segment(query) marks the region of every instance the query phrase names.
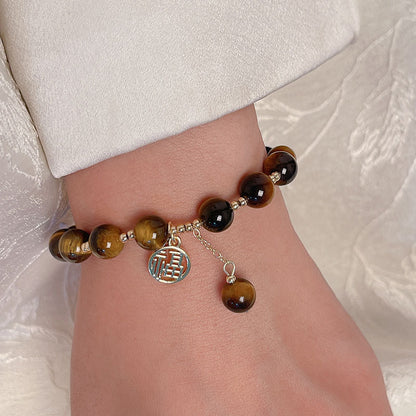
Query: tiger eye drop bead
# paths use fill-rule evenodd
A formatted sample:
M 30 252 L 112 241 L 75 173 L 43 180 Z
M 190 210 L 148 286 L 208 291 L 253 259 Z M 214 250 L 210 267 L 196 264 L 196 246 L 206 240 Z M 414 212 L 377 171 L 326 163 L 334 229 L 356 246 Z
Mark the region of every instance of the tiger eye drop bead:
M 272 148 L 267 152 L 269 156 L 272 153 L 279 151 L 283 151 L 288 153 L 292 155 L 295 158 L 293 159 L 297 159 L 295 152 L 289 147 L 284 145 L 280 145 L 273 148 Z
M 229 202 L 225 200 L 218 198 L 210 198 L 202 203 L 199 210 L 199 215 L 202 222 L 203 227 L 209 231 L 214 232 L 218 232 L 226 230 L 230 226 L 232 222 L 234 217 L 234 213 Z
M 61 229 L 54 232 L 54 234 L 50 237 L 49 244 L 49 250 L 52 256 L 57 260 L 65 262 L 65 261 L 62 257 L 59 252 L 59 243 L 60 237 L 68 230 L 66 229 Z
M 285 185 L 293 181 L 296 176 L 297 172 L 297 163 L 295 157 L 290 153 L 283 151 L 277 151 L 268 155 L 263 164 L 263 172 L 269 175 L 274 172 L 279 172 L 281 176 L 280 180 L 276 182 L 276 185 Z
M 60 254 L 65 261 L 73 263 L 79 263 L 86 260 L 91 254 L 91 252 L 83 252 L 81 247 L 83 243 L 88 241 L 89 235 L 88 233 L 82 230 L 78 229 L 69 229 L 62 235 L 59 241 L 59 245 L 58 245 Z
M 222 300 L 224 304 L 227 308 L 233 312 L 239 313 L 244 312 L 248 310 L 254 305 L 256 297 L 256 292 L 254 287 L 251 282 L 245 279 L 237 278 L 233 284 L 226 283 L 223 287 L 222 292 Z
M 166 222 L 161 218 L 157 216 L 148 216 L 139 220 L 139 221 L 134 228 L 135 239 L 138 245 L 145 249 L 151 250 L 155 250 L 159 249 L 163 246 L 167 239 L 168 235 L 168 226 Z
M 240 185 L 240 195 L 247 200 L 247 205 L 251 207 L 258 208 L 268 205 L 271 201 L 274 195 L 274 186 L 271 178 L 267 175 L 261 172 L 256 172 L 245 177 Z
M 94 228 L 90 235 L 89 240 L 90 249 L 95 256 L 100 258 L 107 259 L 115 257 L 121 252 L 124 246 L 123 242 L 120 239 L 121 230 L 117 227 L 113 225 L 108 224 L 104 224 Z

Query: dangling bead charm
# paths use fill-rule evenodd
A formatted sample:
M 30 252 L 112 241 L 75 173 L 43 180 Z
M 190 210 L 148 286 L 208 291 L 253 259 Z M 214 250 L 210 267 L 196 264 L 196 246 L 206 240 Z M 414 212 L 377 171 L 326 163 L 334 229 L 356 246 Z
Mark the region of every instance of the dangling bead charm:
M 245 279 L 235 277 L 235 264 L 231 261 L 227 261 L 224 265 L 224 271 L 226 274 L 226 282 L 222 290 L 222 300 L 225 306 L 232 312 L 239 313 L 247 311 L 254 305 L 256 297 L 256 292 L 252 283 Z M 232 268 L 231 273 L 227 271 L 227 268 L 230 264 Z

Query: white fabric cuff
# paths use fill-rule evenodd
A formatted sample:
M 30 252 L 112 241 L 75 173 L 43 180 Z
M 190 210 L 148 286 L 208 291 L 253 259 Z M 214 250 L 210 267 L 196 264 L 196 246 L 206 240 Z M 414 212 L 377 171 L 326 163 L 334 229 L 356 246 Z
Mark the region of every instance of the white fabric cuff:
M 76 1 L 44 0 L 0 0 L 0 31 L 12 72 L 34 121 L 53 175 L 60 177 L 197 125 L 213 120 L 252 103 L 314 68 L 336 53 L 352 40 L 358 29 L 358 15 L 352 0 L 273 0 L 264 2 L 219 0 L 196 2 L 181 1 L 93 0 Z

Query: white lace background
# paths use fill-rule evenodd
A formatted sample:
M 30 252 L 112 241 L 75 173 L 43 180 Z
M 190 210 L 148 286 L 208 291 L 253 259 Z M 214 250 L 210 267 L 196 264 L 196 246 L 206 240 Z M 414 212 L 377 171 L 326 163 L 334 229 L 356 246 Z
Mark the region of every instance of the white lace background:
M 395 416 L 416 416 L 416 76 L 416 2 L 409 0 L 360 0 L 362 27 L 358 41 L 315 71 L 273 94 L 256 105 L 262 132 L 268 145 L 287 143 L 297 151 L 300 168 L 297 180 L 283 190 L 295 229 L 340 300 L 359 325 L 380 359 L 390 400 Z M 4 53 L 0 51 L 0 400 L 0 414 L 10 416 L 69 415 L 69 369 L 74 310 L 79 268 L 54 261 L 46 249 L 49 236 L 69 214 L 61 182 L 51 177 L 29 115 L 10 76 Z

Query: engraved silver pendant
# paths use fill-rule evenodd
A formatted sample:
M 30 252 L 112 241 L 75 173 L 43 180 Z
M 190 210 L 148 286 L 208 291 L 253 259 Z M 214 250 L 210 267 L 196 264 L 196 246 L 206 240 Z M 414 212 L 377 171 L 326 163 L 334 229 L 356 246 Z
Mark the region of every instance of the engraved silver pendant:
M 180 238 L 176 236 L 171 236 L 168 241 L 168 245 L 154 252 L 150 258 L 148 264 L 148 270 L 152 277 L 156 280 L 163 283 L 175 283 L 184 279 L 190 271 L 191 263 L 188 254 L 180 248 L 181 242 Z

